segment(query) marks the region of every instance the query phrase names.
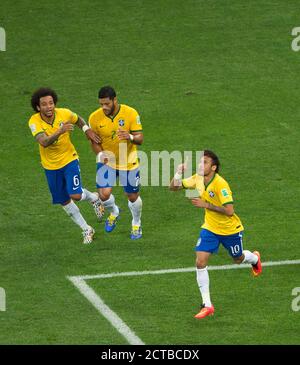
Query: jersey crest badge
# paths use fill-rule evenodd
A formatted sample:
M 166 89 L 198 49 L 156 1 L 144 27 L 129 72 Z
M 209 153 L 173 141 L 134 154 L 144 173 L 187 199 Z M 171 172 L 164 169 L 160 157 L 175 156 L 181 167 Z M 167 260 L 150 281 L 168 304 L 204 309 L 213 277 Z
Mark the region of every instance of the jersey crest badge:
M 31 124 L 30 127 L 32 133 L 35 133 L 36 129 L 36 125 L 35 124 Z
M 120 121 L 119 119 L 119 123 L 118 121 L 120 127 L 124 126 L 125 122 L 122 118 Z
M 227 190 L 227 188 L 226 190 L 225 188 L 221 190 L 221 192 L 223 196 L 224 198 L 225 196 L 225 198 L 229 196 L 229 194 Z

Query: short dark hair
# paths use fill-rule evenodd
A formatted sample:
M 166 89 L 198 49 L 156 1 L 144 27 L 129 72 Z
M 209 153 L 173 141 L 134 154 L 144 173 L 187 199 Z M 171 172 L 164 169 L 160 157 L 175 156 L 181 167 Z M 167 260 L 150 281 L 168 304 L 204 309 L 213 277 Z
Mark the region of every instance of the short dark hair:
M 103 86 L 99 91 L 98 96 L 99 100 L 101 98 L 107 98 L 107 97 L 112 100 L 113 99 L 116 97 L 116 93 L 114 89 L 110 86 Z
M 220 162 L 218 156 L 213 152 L 209 150 L 204 150 L 204 156 L 206 156 L 212 159 L 212 165 L 213 165 L 217 166 L 215 172 L 218 173 L 220 166 Z
M 38 89 L 32 94 L 31 101 L 31 105 L 33 109 L 37 112 L 38 112 L 37 106 L 41 105 L 40 104 L 40 98 L 43 97 L 48 96 L 52 96 L 55 105 L 57 103 L 58 99 L 56 92 L 50 88 L 47 88 L 43 87 Z

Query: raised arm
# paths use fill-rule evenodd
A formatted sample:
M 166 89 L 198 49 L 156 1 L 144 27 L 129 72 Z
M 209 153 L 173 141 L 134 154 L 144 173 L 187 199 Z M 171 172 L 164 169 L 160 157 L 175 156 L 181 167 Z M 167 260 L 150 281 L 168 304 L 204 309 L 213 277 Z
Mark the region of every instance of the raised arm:
M 182 183 L 182 175 L 183 173 L 186 169 L 186 162 L 182 164 L 178 164 L 176 172 L 174 176 L 169 185 L 169 189 L 172 191 L 177 191 L 182 189 L 183 188 Z

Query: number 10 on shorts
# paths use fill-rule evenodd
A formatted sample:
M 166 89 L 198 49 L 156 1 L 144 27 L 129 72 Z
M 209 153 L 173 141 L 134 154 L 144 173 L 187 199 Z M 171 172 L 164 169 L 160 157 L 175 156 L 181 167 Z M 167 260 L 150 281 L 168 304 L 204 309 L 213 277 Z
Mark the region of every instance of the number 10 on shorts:
M 234 256 L 235 256 L 239 254 L 240 250 L 240 245 L 237 244 L 233 246 L 230 246 L 231 252 L 233 257 Z

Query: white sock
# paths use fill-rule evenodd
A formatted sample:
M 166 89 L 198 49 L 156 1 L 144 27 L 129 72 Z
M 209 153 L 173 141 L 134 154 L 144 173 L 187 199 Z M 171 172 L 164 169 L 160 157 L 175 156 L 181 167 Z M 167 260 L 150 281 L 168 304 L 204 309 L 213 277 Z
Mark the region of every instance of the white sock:
M 132 214 L 133 219 L 132 220 L 132 225 L 135 225 L 140 226 L 141 224 L 142 205 L 142 200 L 139 196 L 135 202 L 130 202 L 128 199 L 128 206 Z
M 244 258 L 243 263 L 251 263 L 249 264 L 255 265 L 258 261 L 258 257 L 256 255 L 251 252 L 247 250 L 243 250 L 243 253 L 245 257 Z
M 82 195 L 80 201 L 88 201 L 92 203 L 99 199 L 98 194 L 94 193 L 91 192 L 84 188 L 83 189 Z
M 111 194 L 108 200 L 102 201 L 103 205 L 107 211 L 114 215 L 114 216 L 118 216 L 119 214 L 119 209 L 117 205 L 115 203 L 115 199 L 113 195 Z
M 62 206 L 65 211 L 78 226 L 83 230 L 85 230 L 89 228 L 89 226 L 81 214 L 79 209 L 75 203 L 71 200 L 71 201 L 69 204 Z
M 197 275 L 197 279 L 198 287 L 199 287 L 202 298 L 202 301 L 206 308 L 207 307 L 211 307 L 212 305 L 210 298 L 209 285 L 209 277 L 207 267 L 206 267 L 202 269 L 196 269 Z

